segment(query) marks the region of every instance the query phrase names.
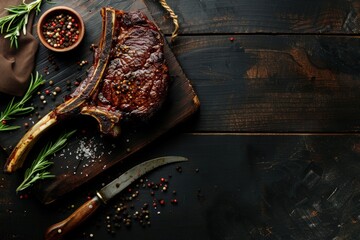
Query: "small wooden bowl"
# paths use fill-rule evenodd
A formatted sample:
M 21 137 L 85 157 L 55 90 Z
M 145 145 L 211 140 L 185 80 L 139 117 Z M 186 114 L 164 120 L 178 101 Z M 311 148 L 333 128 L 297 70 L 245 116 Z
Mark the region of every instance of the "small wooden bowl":
M 84 36 L 85 32 L 85 27 L 84 23 L 80 14 L 73 9 L 65 6 L 58 6 L 50 9 L 44 12 L 39 19 L 37 26 L 37 33 L 40 41 L 44 46 L 50 50 L 57 52 L 66 52 L 71 50 L 77 47 L 81 42 Z M 50 20 L 61 14 L 70 15 L 74 19 L 74 23 L 77 23 L 77 29 L 78 33 L 75 42 L 68 46 L 63 45 L 63 46 L 52 45 L 48 42 L 52 40 L 51 34 L 55 34 L 52 29 L 46 32 L 50 33 L 46 35 L 44 33 L 43 26 Z M 64 31 L 65 33 L 69 30 L 66 27 Z M 63 36 L 61 35 L 58 37 L 60 38 Z M 56 42 L 52 44 L 57 44 Z

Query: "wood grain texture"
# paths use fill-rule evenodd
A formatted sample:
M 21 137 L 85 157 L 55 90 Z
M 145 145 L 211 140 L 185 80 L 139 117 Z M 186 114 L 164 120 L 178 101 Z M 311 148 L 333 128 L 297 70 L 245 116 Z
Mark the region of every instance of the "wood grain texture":
M 191 127 L 192 131 L 209 132 L 218 131 L 229 132 L 359 132 L 360 108 L 359 91 L 360 77 L 359 59 L 360 55 L 359 38 L 324 36 L 237 36 L 233 41 L 229 40 L 229 36 L 205 36 L 179 37 L 173 48 L 185 72 L 192 81 L 203 104 L 195 126 Z
M 282 132 L 353 132 L 359 130 L 359 102 L 358 97 L 359 73 L 358 62 L 360 52 L 358 48 L 359 40 L 355 37 L 315 36 L 236 36 L 235 41 L 229 41 L 230 34 L 222 36 L 206 36 L 180 37 L 172 47 L 186 73 L 194 84 L 204 102 L 199 121 L 197 125 L 192 127 L 193 131 Z M 70 55 L 57 55 L 54 59 L 55 65 L 48 63 L 49 53 L 44 51 L 39 53 L 38 70 L 43 72 L 49 69 L 48 79 L 62 79 L 73 80 L 84 76 L 84 69 L 80 71 L 75 63 L 84 59 L 91 61 L 92 53 L 84 47 Z M 82 45 L 87 46 L 96 42 L 99 29 L 96 24 L 100 19 L 99 14 L 90 14 L 98 10 L 90 5 L 88 14 L 84 14 L 89 29 L 86 40 Z M 66 90 L 66 81 L 59 81 L 58 85 Z M 60 74 L 64 68 L 69 70 L 66 75 Z M 54 67 L 59 67 L 61 71 L 55 71 Z M 21 136 L 26 129 L 19 131 Z M 127 2 L 126 6 L 135 6 Z M 48 106 L 54 104 L 50 100 Z M 7 140 L 9 135 L 4 135 Z
M 151 227 L 145 228 L 135 222 L 130 229 L 123 228 L 117 229 L 115 238 L 128 239 L 147 239 L 168 240 L 170 235 L 172 240 L 195 239 L 279 239 L 310 240 L 342 238 L 356 240 L 360 226 L 357 218 L 360 213 L 359 203 L 360 135 L 323 136 L 319 135 L 295 136 L 279 135 L 266 136 L 214 135 L 172 134 L 161 138 L 131 157 L 131 164 L 160 155 L 179 155 L 187 157 L 189 162 L 166 166 L 148 174 L 145 178 L 156 182 L 162 177 L 172 176 L 169 180 L 169 191 L 176 190 L 179 203 L 176 207 L 169 204 L 155 210 L 151 207 Z M 19 239 L 42 239 L 43 233 L 48 226 L 67 217 L 73 210 L 70 205 L 80 206 L 85 201 L 87 196 L 117 176 L 126 168 L 122 165 L 103 174 L 99 178 L 53 205 L 44 206 L 34 199 L 22 200 L 15 197 L 13 185 L 17 182 L 16 176 L 0 173 L 0 184 L 7 184 L 2 193 L 12 200 L 4 199 L 1 205 L 0 220 L 6 221 L 6 228 L 0 228 L 1 236 L 9 236 L 13 234 Z M 149 188 L 137 188 L 133 185 L 133 190 L 139 190 L 139 197 L 132 201 L 123 200 L 129 195 L 126 191 L 104 206 L 100 212 L 69 236 L 67 239 L 83 239 L 93 233 L 95 239 L 110 239 L 112 235 L 106 231 L 106 217 L 115 213 L 114 206 L 120 203 L 134 205 L 135 210 L 143 206 L 145 202 L 152 203 L 154 196 L 149 195 Z M 164 199 L 168 202 L 172 196 L 171 192 L 165 193 L 157 192 L 155 197 Z M 181 174 L 176 170 L 179 165 L 183 168 Z M 19 223 L 23 230 L 19 232 Z
M 352 37 L 320 36 L 237 36 L 233 42 L 229 40 L 230 35 L 218 36 L 179 37 L 172 48 L 186 74 L 191 80 L 203 104 L 200 112 L 185 131 L 206 132 L 359 132 L 360 104 L 359 95 L 360 73 L 359 62 L 360 50 L 358 49 L 359 39 Z M 47 79 L 68 79 L 72 80 L 82 76 L 84 69 L 79 71 L 75 63 L 82 59 L 75 54 L 69 58 L 74 58 L 73 62 L 68 61 L 62 56 L 56 56 L 55 61 L 60 65 L 60 71 L 55 71 L 47 59 L 48 52 L 41 52 L 39 71 L 50 65 L 50 73 Z M 36 110 L 42 114 L 60 101 L 62 97 L 58 97 L 56 101 L 49 100 L 48 104 L 42 109 Z M 22 134 L 27 130 L 24 128 L 15 133 L 1 134 L 5 140 L 14 134 Z M 66 81 L 58 81 L 59 86 L 66 90 Z M 63 68 L 69 68 L 67 75 L 59 75 Z M 38 100 L 36 105 L 43 106 Z M 63 94 L 70 93 L 65 90 Z M 28 121 L 26 117 L 23 122 Z M 174 73 L 173 77 L 179 74 Z
M 335 0 L 331 1 L 323 0 L 314 1 L 310 0 L 300 1 L 278 0 L 269 1 L 265 0 L 201 0 L 197 1 L 191 0 L 168 0 L 167 2 L 173 9 L 178 16 L 180 24 L 180 34 L 224 34 L 229 33 L 233 34 L 238 33 L 304 33 L 355 34 L 360 32 L 360 23 L 359 19 L 360 9 L 360 1 Z M 157 0 L 145 0 L 153 16 L 164 32 L 170 34 L 172 30 L 171 19 L 169 19 L 162 8 L 157 4 Z
M 168 201 L 165 207 L 151 209 L 151 227 L 143 227 L 134 223 L 130 229 L 113 229 L 115 233 L 108 232 L 106 217 L 114 214 L 115 204 L 124 203 L 139 209 L 146 203 L 155 201 L 148 188 L 139 188 L 139 197 L 128 203 L 126 191 L 114 199 L 97 214 L 71 235 L 67 239 L 88 239 L 92 233 L 94 239 L 140 239 L 173 240 L 196 239 L 202 240 L 257 239 L 322 240 L 335 239 L 358 240 L 360 228 L 360 187 L 359 82 L 359 23 L 360 0 L 309 1 L 275 0 L 271 1 L 261 0 L 166 0 L 180 17 L 180 36 L 170 46 L 185 74 L 190 79 L 201 102 L 201 109 L 186 123 L 153 141 L 149 139 L 141 150 L 135 152 L 134 145 L 143 131 L 145 137 L 150 132 L 153 122 L 145 123 L 136 129 L 124 125 L 125 135 L 116 141 L 97 134 L 96 122 L 84 117 L 65 123 L 67 129 L 79 128 L 77 134 L 63 151 L 53 159 L 55 166 L 51 170 L 60 176 L 66 172 L 87 180 L 81 186 L 52 204 L 45 205 L 33 198 L 38 195 L 43 201 L 46 195 L 43 189 L 62 190 L 63 186 L 44 181 L 32 188 L 27 201 L 16 194 L 15 189 L 22 179 L 22 171 L 11 176 L 0 172 L 0 223 L 0 237 L 6 239 L 42 239 L 45 230 L 53 223 L 64 219 L 98 189 L 132 166 L 144 160 L 165 155 L 181 155 L 190 159 L 187 163 L 181 164 L 182 172 L 177 171 L 177 166 L 167 166 L 147 175 L 150 182 L 169 176 L 169 189 L 177 191 L 178 206 L 168 204 L 172 196 L 170 192 L 154 196 Z M 41 115 L 62 101 L 62 97 L 74 89 L 73 81 L 84 78 L 86 66 L 80 69 L 76 63 L 82 60 L 91 60 L 92 54 L 88 49 L 89 44 L 98 42 L 100 16 L 98 12 L 100 7 L 108 5 L 125 9 L 136 8 L 144 9 L 144 2 L 164 33 L 169 37 L 173 28 L 171 21 L 156 0 L 142 0 L 138 5 L 136 0 L 68 0 L 60 3 L 73 7 L 82 13 L 89 29 L 81 48 L 68 55 L 52 55 L 40 49 L 36 68 L 63 89 L 61 95 L 42 106 L 37 96 L 33 104 L 38 107 L 36 111 Z M 0 144 L 5 140 L 7 147 L 27 129 L 22 127 L 18 132 L 0 134 Z M 109 166 L 102 163 L 99 159 L 110 159 L 113 154 L 127 157 L 125 161 Z M 60 126 L 45 136 L 43 144 L 66 128 Z M 20 124 L 37 120 L 37 114 L 18 119 Z M 89 170 L 89 165 L 99 169 L 105 167 L 96 177 Z M 164 106 L 165 112 L 178 100 L 171 98 Z M 0 107 L 10 98 L 0 95 Z M 153 118 L 154 123 L 167 125 L 160 118 Z M 64 80 L 69 80 L 73 83 L 69 91 Z M 181 72 L 172 74 L 173 79 L 178 80 Z M 0 160 L 7 153 L 0 150 Z M 47 84 L 42 90 L 54 88 Z M 44 4 L 44 10 L 52 6 Z M 76 159 L 81 154 L 82 160 Z

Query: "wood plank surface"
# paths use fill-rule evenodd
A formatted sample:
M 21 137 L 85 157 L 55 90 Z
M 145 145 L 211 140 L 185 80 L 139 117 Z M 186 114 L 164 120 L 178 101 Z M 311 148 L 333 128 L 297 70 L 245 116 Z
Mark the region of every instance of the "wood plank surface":
M 358 132 L 360 113 L 359 82 L 360 70 L 358 62 L 360 54 L 358 38 L 329 36 L 237 36 L 233 42 L 229 40 L 229 35 L 222 36 L 198 36 L 186 37 L 180 36 L 172 48 L 185 72 L 190 79 L 203 104 L 195 124 L 192 123 L 188 131 L 203 132 L 215 131 L 220 132 Z M 81 56 L 70 62 L 63 61 L 60 55 L 56 60 L 59 64 L 60 70 L 68 67 L 72 68 L 71 75 L 63 77 L 69 79 L 83 76 L 84 68 L 80 72 L 74 62 L 81 60 Z M 38 69 L 42 72 L 49 64 L 47 59 L 48 53 L 43 51 Z M 61 79 L 61 75 L 50 66 L 50 72 L 48 79 Z M 54 103 L 51 99 L 44 110 L 39 109 L 40 113 L 62 100 L 59 96 Z M 66 89 L 66 82 L 59 82 L 61 88 Z M 25 128 L 18 134 L 23 134 Z
M 132 191 L 139 191 L 139 196 L 132 200 L 124 200 L 132 194 L 126 191 L 103 207 L 97 215 L 66 239 L 89 239 L 89 234 L 94 234 L 94 239 L 154 239 L 162 240 L 205 239 L 286 239 L 292 240 L 327 239 L 356 239 L 360 226 L 358 221 L 360 188 L 358 172 L 360 168 L 359 155 L 360 135 L 339 135 L 335 136 L 309 135 L 252 135 L 200 134 L 200 135 L 174 133 L 162 137 L 134 155 L 128 163 L 135 164 L 142 160 L 162 155 L 181 155 L 189 158 L 190 162 L 167 166 L 149 174 L 144 178 L 157 182 L 162 176 L 169 179 L 169 192 L 156 191 L 152 197 L 149 189 L 132 185 Z M 7 221 L 6 228 L 0 228 L 0 233 L 8 239 L 41 239 L 43 232 L 49 225 L 66 217 L 73 211 L 72 205 L 77 207 L 105 183 L 119 174 L 120 169 L 111 169 L 83 188 L 54 204 L 46 206 L 40 204 L 31 193 L 28 199 L 21 199 L 15 195 L 14 188 L 20 179 L 15 175 L 5 175 L 0 172 L 0 183 L 2 192 L 0 218 Z M 166 205 L 155 209 L 150 205 L 151 227 L 143 227 L 135 221 L 130 229 L 123 226 L 115 229 L 114 222 L 110 222 L 113 233 L 107 232 L 107 216 L 113 218 L 116 211 L 114 206 L 122 203 L 133 208 L 129 208 L 129 213 L 137 211 L 146 203 L 152 204 L 154 198 L 167 200 Z M 179 203 L 175 206 L 169 203 L 174 189 Z M 177 172 L 180 165 L 183 172 Z
M 192 126 L 192 131 L 209 132 L 214 131 L 233 132 L 359 132 L 360 108 L 360 74 L 359 61 L 360 57 L 359 38 L 347 37 L 323 36 L 236 36 L 233 41 L 229 40 L 231 34 L 221 36 L 197 36 L 179 37 L 173 48 L 185 72 L 192 81 L 203 104 L 195 126 Z
M 191 0 L 166 0 L 178 16 L 181 25 L 180 34 L 233 34 L 240 33 L 244 34 L 253 33 L 269 33 L 273 34 L 284 33 L 307 34 L 311 33 L 322 34 L 357 34 L 360 30 L 360 22 L 359 17 L 360 11 L 360 0 L 351 1 L 343 0 L 319 0 L 315 1 L 309 0 L 298 1 L 288 0 L 274 0 L 270 1 L 264 0 L 201 0 L 197 1 Z M 170 34 L 172 30 L 171 22 L 164 14 L 164 10 L 157 4 L 158 0 L 145 0 L 153 16 L 164 32 Z
M 87 180 L 78 188 L 60 197 L 56 202 L 46 205 L 42 203 L 46 197 L 44 190 L 51 182 L 43 181 L 24 194 L 16 195 L 15 190 L 22 179 L 23 171 L 10 175 L 0 172 L 0 239 L 42 239 L 45 229 L 50 225 L 65 218 L 104 185 L 133 165 L 150 158 L 166 155 L 181 155 L 189 158 L 189 162 L 163 167 L 145 176 L 142 182 L 137 182 L 102 208 L 95 216 L 66 238 L 70 240 L 90 239 L 223 240 L 253 239 L 264 240 L 322 240 L 335 239 L 358 240 L 360 228 L 360 183 L 359 179 L 360 161 L 360 99 L 359 35 L 360 27 L 360 0 L 320 0 L 316 1 L 268 0 L 166 0 L 178 15 L 180 23 L 180 36 L 169 46 L 185 74 L 190 80 L 201 102 L 201 109 L 188 120 L 154 140 L 150 138 L 140 150 L 133 147 L 140 131 L 151 131 L 151 122 L 136 129 L 125 127 L 126 135 L 117 142 L 97 134 L 96 121 L 80 118 L 65 124 L 70 130 L 75 127 L 77 121 L 84 123 L 65 150 L 54 158 L 56 167 L 51 170 L 58 174 L 65 170 Z M 61 102 L 63 97 L 75 88 L 73 83 L 84 78 L 87 66 L 81 68 L 76 64 L 83 59 L 91 62 L 92 53 L 87 47 L 97 42 L 100 29 L 99 9 L 103 6 L 145 10 L 145 4 L 165 35 L 169 37 L 173 29 L 172 21 L 157 0 L 69 0 L 55 3 L 71 6 L 82 13 L 89 30 L 80 49 L 68 55 L 51 54 L 39 49 L 37 69 L 63 90 L 61 95 L 42 105 L 36 96 L 34 103 L 37 114 L 18 119 L 21 125 L 26 122 L 33 124 L 37 118 Z M 127 160 L 106 166 L 96 177 L 87 171 L 94 158 L 73 161 L 79 153 L 84 157 L 84 149 L 94 157 L 109 159 L 115 153 L 123 154 Z M 0 141 L 8 141 L 6 152 L 0 149 L 0 159 L 4 159 L 12 142 L 25 132 L 26 128 L 22 127 L 17 133 L 0 134 Z M 135 213 L 141 211 L 145 204 L 149 204 L 150 227 L 135 220 Z M 150 188 L 144 183 L 159 182 L 161 177 L 169 179 L 167 192 Z M 60 126 L 45 136 L 43 144 L 65 129 Z M 118 221 L 129 215 L 132 220 L 131 228 Z M 168 110 L 178 100 L 170 98 L 164 109 Z M 0 108 L 9 100 L 8 96 L 0 95 Z M 117 209 L 124 204 L 128 211 L 118 213 Z M 172 79 L 178 80 L 180 72 L 172 72 Z M 154 123 L 165 124 L 161 118 L 153 118 Z M 44 4 L 43 11 L 55 5 Z M 159 200 L 165 200 L 166 204 L 160 207 Z M 65 79 L 71 80 L 71 86 L 67 86 Z M 97 161 L 99 169 L 106 165 Z M 57 186 L 52 184 L 54 193 L 58 191 Z M 179 204 L 170 204 L 175 197 Z

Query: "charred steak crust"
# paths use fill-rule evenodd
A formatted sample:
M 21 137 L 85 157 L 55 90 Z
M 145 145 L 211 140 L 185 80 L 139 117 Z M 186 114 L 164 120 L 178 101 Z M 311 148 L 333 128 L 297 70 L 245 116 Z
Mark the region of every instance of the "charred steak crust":
M 126 12 L 115 10 L 116 16 L 114 27 L 115 31 L 108 64 L 98 88 L 87 103 L 85 108 L 81 113 L 88 114 L 96 109 L 96 119 L 100 111 L 104 114 L 116 115 L 120 118 L 126 116 L 133 118 L 147 119 L 161 106 L 167 91 L 169 81 L 168 70 L 165 61 L 163 50 L 164 40 L 157 27 L 141 12 Z M 89 82 L 85 80 L 79 87 L 81 90 Z M 94 62 L 97 62 L 96 58 L 99 54 L 96 53 Z M 74 97 L 78 93 L 75 92 Z
M 88 71 L 88 75 L 66 101 L 47 114 L 28 131 L 19 142 L 10 155 L 5 165 L 5 172 L 12 172 L 21 167 L 28 153 L 42 133 L 63 119 L 79 113 L 92 116 L 98 121 L 101 133 L 117 137 L 120 133 L 120 120 L 126 116 L 129 119 L 149 119 L 161 105 L 166 95 L 169 83 L 168 69 L 165 62 L 163 51 L 164 39 L 159 30 L 141 11 L 127 12 L 108 7 L 101 10 L 102 20 L 102 34 L 99 45 L 94 54 L 93 64 Z
M 169 78 L 164 56 L 163 51 L 163 39 L 157 27 L 140 11 L 128 13 L 117 11 L 115 28 L 117 32 L 110 56 L 110 60 L 101 85 L 96 96 L 93 100 L 92 104 L 104 108 L 110 108 L 110 111 L 119 111 L 134 117 L 147 118 L 153 114 L 159 107 L 164 99 L 167 90 Z

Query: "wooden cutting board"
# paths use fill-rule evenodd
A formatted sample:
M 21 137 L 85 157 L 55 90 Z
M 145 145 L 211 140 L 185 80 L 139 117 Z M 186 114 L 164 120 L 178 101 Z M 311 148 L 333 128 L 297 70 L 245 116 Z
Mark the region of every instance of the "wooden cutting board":
M 64 149 L 51 159 L 54 163 L 50 171 L 56 175 L 55 179 L 45 180 L 35 186 L 36 193 L 42 202 L 49 203 L 89 181 L 116 164 L 123 161 L 132 154 L 141 149 L 172 128 L 192 115 L 199 107 L 199 101 L 190 82 L 185 75 L 182 69 L 167 43 L 165 43 L 165 55 L 172 81 L 167 98 L 164 105 L 156 115 L 146 123 L 126 123 L 122 124 L 122 135 L 116 139 L 101 135 L 97 129 L 97 122 L 90 117 L 77 116 L 70 120 L 65 121 L 56 126 L 44 135 L 34 147 L 25 163 L 23 168 L 14 174 L 23 175 L 24 170 L 33 160 L 44 145 L 57 139 L 59 135 L 77 128 L 76 136 L 72 138 Z M 36 68 L 47 80 L 46 84 L 39 90 L 39 95 L 34 97 L 33 105 L 37 108 L 32 115 L 17 119 L 11 123 L 21 126 L 27 123 L 32 126 L 38 119 L 63 101 L 64 97 L 76 88 L 75 84 L 85 78 L 87 68 L 91 65 L 93 52 L 89 49 L 92 43 L 97 44 L 99 40 L 101 28 L 100 8 L 106 6 L 111 6 L 118 9 L 128 10 L 140 10 L 146 13 L 148 17 L 152 19 L 143 1 L 136 0 L 116 2 L 110 5 L 110 1 L 102 1 L 101 4 L 91 3 L 87 1 L 76 1 L 71 6 L 81 14 L 86 26 L 85 38 L 80 47 L 70 53 L 58 54 L 53 53 L 41 46 L 37 55 Z M 28 128 L 23 127 L 18 130 L 0 134 L 0 146 L 9 154 Z M 54 91 L 55 87 L 61 87 L 61 93 L 55 96 L 46 95 L 45 90 Z M 59 4 L 44 4 L 42 11 Z M 81 67 L 79 63 L 84 60 L 90 62 Z M 40 98 L 41 95 L 45 96 L 45 105 Z M 160 4 L 154 1 L 147 4 Z M 0 103 L 0 110 L 5 106 Z M 71 5 L 65 3 L 61 5 Z M 170 19 L 168 24 L 172 24 Z

